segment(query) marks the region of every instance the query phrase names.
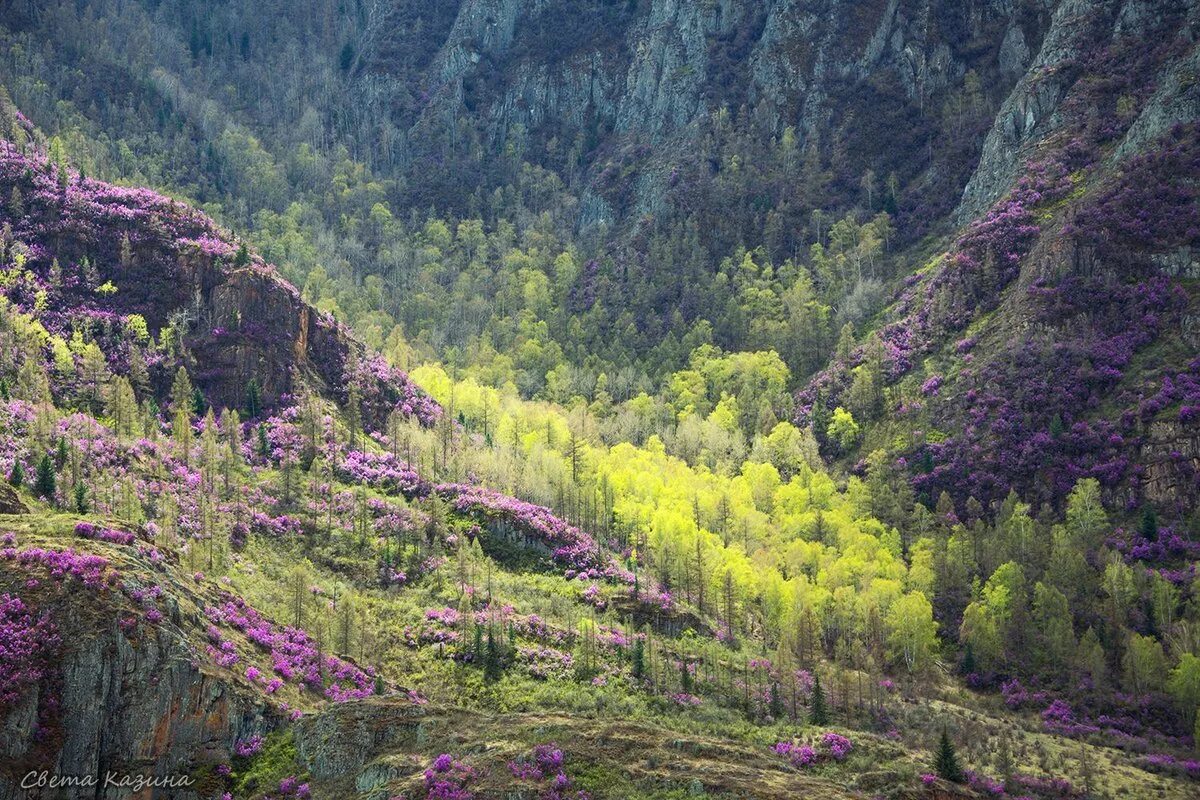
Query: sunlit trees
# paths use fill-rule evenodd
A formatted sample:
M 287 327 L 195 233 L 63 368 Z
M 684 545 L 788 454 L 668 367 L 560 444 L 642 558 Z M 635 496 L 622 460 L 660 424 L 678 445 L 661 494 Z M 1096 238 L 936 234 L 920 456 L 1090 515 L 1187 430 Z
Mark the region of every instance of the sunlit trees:
M 918 592 L 909 592 L 892 602 L 887 614 L 886 621 L 890 630 L 888 636 L 889 651 L 893 660 L 902 664 L 909 673 L 920 673 L 929 667 L 937 650 L 937 625 L 932 616 L 932 605 L 926 597 Z

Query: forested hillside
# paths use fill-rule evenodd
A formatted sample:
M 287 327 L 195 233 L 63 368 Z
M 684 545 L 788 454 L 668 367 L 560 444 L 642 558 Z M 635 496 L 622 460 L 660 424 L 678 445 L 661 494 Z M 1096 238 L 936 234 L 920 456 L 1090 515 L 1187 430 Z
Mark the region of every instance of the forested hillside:
M 1200 9 L 1184 0 L 789 2 L 317 0 L 313 3 L 0 0 L 0 728 L 0 798 L 85 796 L 71 787 L 21 786 L 27 773 L 152 776 L 151 797 L 579 798 L 776 797 L 1015 798 L 1192 797 L 1200 780 L 1200 410 L 1195 248 L 1200 246 Z

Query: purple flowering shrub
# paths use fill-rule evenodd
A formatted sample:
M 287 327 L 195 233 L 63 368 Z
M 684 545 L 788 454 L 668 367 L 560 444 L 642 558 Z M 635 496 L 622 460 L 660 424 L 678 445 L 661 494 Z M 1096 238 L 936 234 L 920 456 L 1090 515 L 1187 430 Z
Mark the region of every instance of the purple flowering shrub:
M 107 528 L 85 521 L 77 523 L 74 529 L 75 535 L 82 538 L 124 545 L 133 545 L 137 540 L 137 536 L 132 533 Z
M 425 493 L 426 485 L 417 472 L 408 464 L 389 453 L 374 453 L 351 449 L 337 467 L 337 476 L 348 483 L 365 485 L 392 494 L 401 494 L 407 497 L 416 497 Z
M 571 792 L 572 783 L 564 765 L 565 759 L 562 750 L 553 744 L 539 744 L 527 755 L 508 762 L 508 769 L 514 777 L 521 781 L 539 784 L 537 797 L 541 800 L 587 800 L 591 796 L 582 791 Z
M 454 758 L 449 754 L 444 753 L 437 756 L 424 773 L 425 800 L 472 800 L 475 796 L 469 787 L 470 783 L 479 777 L 477 772 L 467 764 Z
M 86 587 L 96 589 L 115 584 L 117 577 L 115 573 L 108 570 L 109 561 L 101 556 L 78 553 L 72 549 L 54 550 L 39 548 L 30 548 L 20 549 L 11 546 L 0 549 L 0 560 L 8 561 L 25 570 L 43 569 L 53 581 L 61 583 L 70 578 L 80 581 Z
M 361 417 L 367 430 L 382 430 L 386 425 L 388 416 L 394 411 L 399 411 L 403 416 L 414 418 L 426 426 L 432 426 L 441 418 L 443 412 L 439 404 L 413 382 L 406 372 L 390 365 L 382 356 L 372 355 L 350 360 L 347 364 L 344 379 L 345 392 L 341 400 L 350 402 L 349 387 L 355 388 L 360 404 Z
M 46 676 L 53 662 L 53 656 L 60 642 L 56 627 L 47 613 L 36 614 L 20 597 L 0 592 L 0 712 L 7 710 L 28 688 L 39 684 Z
M 304 800 L 311 797 L 310 789 L 308 784 L 293 776 L 289 776 L 280 780 L 278 790 L 274 792 L 269 792 L 264 796 L 264 800 L 287 800 L 291 798 L 298 800 Z
M 600 562 L 598 545 L 592 537 L 558 517 L 549 509 L 482 487 L 465 484 L 440 484 L 433 490 L 450 499 L 457 511 L 476 518 L 495 530 L 521 538 L 528 544 L 534 544 L 549 550 L 553 561 L 571 570 L 570 577 L 599 568 Z
M 852 741 L 845 736 L 832 732 L 825 732 L 815 744 L 792 741 L 781 741 L 772 746 L 772 751 L 787 758 L 792 765 L 798 768 L 805 768 L 826 761 L 843 761 L 853 749 Z
M 223 592 L 221 605 L 207 607 L 205 614 L 215 627 L 210 629 L 210 638 L 216 625 L 222 625 L 240 632 L 261 651 L 268 653 L 273 663 L 273 670 L 283 681 L 295 684 L 306 690 L 321 692 L 328 698 L 337 702 L 374 695 L 376 678 L 373 669 L 363 669 L 338 657 L 321 653 L 316 644 L 307 633 L 289 626 L 279 626 L 264 617 L 238 597 Z
M 1119 387 L 1134 353 L 1154 341 L 1182 304 L 1182 298 L 1165 277 L 1158 276 L 1132 283 L 1072 276 L 1053 286 L 1037 281 L 1028 288 L 1027 299 L 1031 315 L 1049 329 L 1069 320 L 1072 324 L 1053 333 L 1005 343 L 998 355 L 979 368 L 961 372 L 955 398 L 933 409 L 935 416 L 962 420 L 945 426 L 961 430 L 943 441 L 922 444 L 905 459 L 918 467 L 913 486 L 930 498 L 947 491 L 956 498 L 974 497 L 985 505 L 1015 489 L 1026 501 L 1054 503 L 1064 497 L 1079 478 L 1096 477 L 1106 489 L 1139 477 L 1131 458 L 1141 436 L 1132 415 L 1112 420 L 1097 415 Z M 1121 404 L 1136 407 L 1137 399 L 1127 396 Z

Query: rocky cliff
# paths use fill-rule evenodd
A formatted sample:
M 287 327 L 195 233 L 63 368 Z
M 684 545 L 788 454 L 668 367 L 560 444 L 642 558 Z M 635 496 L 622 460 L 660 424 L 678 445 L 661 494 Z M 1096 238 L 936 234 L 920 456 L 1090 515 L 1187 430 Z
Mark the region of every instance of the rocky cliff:
M 18 142 L 0 141 L 0 242 L 4 255 L 16 256 L 20 274 L 8 286 L 8 295 L 19 307 L 36 314 L 51 334 L 96 341 L 112 371 L 137 376 L 162 399 L 166 397 L 176 365 L 186 366 L 208 401 L 216 407 L 245 408 L 249 385 L 257 384 L 260 406 L 269 407 L 306 389 L 345 403 L 353 376 L 360 394 L 389 399 L 391 407 L 405 399 L 423 406 L 421 412 L 427 419 L 435 405 L 409 383 L 403 373 L 380 366 L 366 368 L 370 354 L 345 326 L 310 305 L 269 266 L 206 216 L 180 202 L 148 190 L 122 188 L 88 178 L 48 161 L 40 143 L 31 135 Z M 366 422 L 378 429 L 390 409 L 375 403 Z
M 7 602 L 19 593 L 25 606 L 41 620 L 41 634 L 49 649 L 41 655 L 40 679 L 28 682 L 14 703 L 0 703 L 0 797 L 10 800 L 37 798 L 210 797 L 213 787 L 207 784 L 219 764 L 229 762 L 238 743 L 264 736 L 287 722 L 286 713 L 226 671 L 202 662 L 205 597 L 170 564 L 152 560 L 146 548 L 106 547 L 64 550 L 54 537 L 7 535 L 0 561 L 0 593 Z M 153 615 L 137 600 L 156 585 L 164 588 Z M 18 674 L 5 677 L 19 681 L 25 674 L 21 653 L 8 652 L 5 663 Z M 51 787 L 42 777 L 43 772 L 77 783 Z M 157 781 L 136 792 L 121 780 Z M 59 553 L 52 565 L 48 553 Z
M 626 214 L 662 207 L 670 169 L 648 171 L 629 207 L 615 207 L 597 183 L 606 159 L 631 142 L 650 146 L 638 161 L 646 168 L 658 161 L 682 164 L 704 121 L 724 107 L 734 114 L 750 111 L 775 131 L 794 126 L 804 142 L 844 140 L 855 177 L 870 168 L 882 176 L 896 170 L 905 186 L 940 185 L 939 166 L 881 146 L 880 133 L 902 123 L 919 130 L 941 115 L 950 92 L 961 89 L 969 72 L 981 102 L 998 103 L 1025 73 L 1050 24 L 1051 2 L 936 2 L 929 0 L 800 3 L 789 0 L 694 3 L 660 0 L 626 3 L 581 2 L 566 11 L 552 4 L 505 0 L 470 0 L 458 6 L 457 17 L 426 68 L 419 75 L 397 70 L 385 30 L 365 36 L 355 97 L 402 132 L 402 161 L 413 164 L 443 163 L 472 146 L 467 130 L 490 151 L 511 148 L 578 183 L 586 222 L 620 222 Z M 565 146 L 587 140 L 567 164 L 543 147 L 553 138 Z M 404 103 L 414 81 L 423 87 L 418 104 Z M 928 147 L 943 150 L 945 142 L 929 141 Z M 962 185 L 941 187 L 959 193 Z

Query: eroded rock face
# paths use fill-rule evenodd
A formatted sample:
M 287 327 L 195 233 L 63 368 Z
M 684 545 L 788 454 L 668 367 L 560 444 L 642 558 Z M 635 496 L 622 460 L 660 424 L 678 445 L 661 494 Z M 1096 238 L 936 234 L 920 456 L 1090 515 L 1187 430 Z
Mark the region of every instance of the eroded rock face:
M 257 380 L 267 402 L 296 392 L 300 383 L 323 392 L 342 385 L 347 360 L 362 353 L 362 347 L 342 327 L 304 302 L 296 291 L 273 275 L 256 269 L 233 270 L 211 289 L 204 307 L 205 317 L 184 340 L 197 367 L 196 380 L 214 406 L 241 407 L 249 380 Z
M 27 514 L 29 509 L 14 489 L 6 483 L 0 482 L 0 514 Z
M 1144 465 L 1143 492 L 1146 500 L 1158 507 L 1171 510 L 1190 510 L 1200 487 L 1200 432 L 1193 426 L 1185 426 L 1177 420 L 1161 419 L 1150 425 L 1138 460 Z
M 1010 189 L 1034 146 L 1059 130 L 1064 121 L 1058 107 L 1077 80 L 1088 77 L 1085 57 L 1110 46 L 1122 36 L 1136 36 L 1161 47 L 1165 38 L 1180 37 L 1193 41 L 1200 18 L 1200 9 L 1179 0 L 1061 0 L 1054 9 L 1052 20 L 1037 54 L 1004 103 L 985 141 L 979 164 L 963 192 L 962 201 L 955 216 L 963 224 L 980 215 Z M 1200 54 L 1193 45 L 1184 57 L 1169 59 L 1157 81 L 1159 87 L 1113 155 L 1114 163 L 1146 146 L 1177 122 L 1194 119 L 1200 111 L 1200 97 L 1193 78 Z M 1016 42 L 1007 38 L 1001 51 L 1002 62 L 1011 63 Z
M 30 800 L 34 798 L 199 798 L 211 795 L 197 776 L 221 763 L 227 763 L 234 743 L 274 730 L 282 721 L 262 700 L 199 668 L 184 640 L 171 625 L 141 625 L 127 633 L 118 624 L 115 609 L 92 606 L 95 595 L 84 592 L 54 605 L 49 611 L 63 641 L 54 677 L 38 690 L 26 692 L 16 706 L 0 717 L 0 800 Z M 191 778 L 194 785 L 155 788 L 135 794 L 117 785 L 105 785 L 106 774 L 160 779 Z M 27 774 L 40 771 L 91 780 L 94 785 L 29 791 L 20 787 Z
M 1042 45 L 1054 0 L 1015 4 L 1006 0 L 821 0 L 817 2 L 728 0 L 704 3 L 661 0 L 624 4 L 558 4 L 516 0 L 469 0 L 459 5 L 456 19 L 425 70 L 421 108 L 397 101 L 411 90 L 411 76 L 390 74 L 390 51 L 370 46 L 386 36 L 366 36 L 365 67 L 354 88 L 359 101 L 402 131 L 398 160 L 420 162 L 426 147 L 457 125 L 472 124 L 495 153 L 552 136 L 565 143 L 581 137 L 594 140 L 602 157 L 630 144 L 648 147 L 645 168 L 627 208 L 615 208 L 603 195 L 602 170 L 581 165 L 590 176 L 578 190 L 582 225 L 618 222 L 623 213 L 653 213 L 666 190 L 668 170 L 654 170 L 655 161 L 677 162 L 690 148 L 702 119 L 726 107 L 731 115 L 750 110 L 776 127 L 793 126 L 802 140 L 830 141 L 833 126 L 847 114 L 867 119 L 880 113 L 877 103 L 886 98 L 890 115 L 922 114 L 941 90 L 960 85 L 972 69 L 984 80 L 988 94 L 1003 97 L 1024 73 Z M 1038 104 L 1051 106 L 1055 98 L 1047 95 Z M 1005 178 L 997 166 L 996 185 Z

